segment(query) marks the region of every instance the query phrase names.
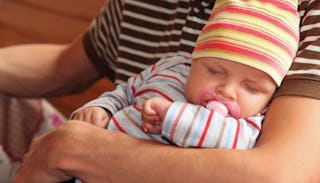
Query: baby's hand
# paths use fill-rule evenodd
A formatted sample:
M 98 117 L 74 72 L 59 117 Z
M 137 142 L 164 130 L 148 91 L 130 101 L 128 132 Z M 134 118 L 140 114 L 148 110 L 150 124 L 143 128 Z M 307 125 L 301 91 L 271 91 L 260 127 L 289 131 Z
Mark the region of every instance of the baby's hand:
M 144 102 L 142 106 L 142 111 L 141 113 L 143 121 L 142 124 L 142 129 L 147 133 L 161 133 L 162 129 L 163 120 L 167 111 L 170 106 L 172 102 L 171 102 L 166 99 L 157 97 L 155 98 L 149 99 Z
M 141 111 L 143 121 L 142 124 L 142 129 L 147 133 L 160 133 L 162 129 L 162 122 L 160 117 L 157 112 L 153 109 L 152 105 L 154 101 L 155 100 L 149 99 L 144 102 L 142 106 L 142 113 Z
M 100 107 L 89 107 L 76 112 L 72 119 L 84 121 L 92 124 L 98 127 L 105 128 L 107 127 L 110 117 L 110 114 Z

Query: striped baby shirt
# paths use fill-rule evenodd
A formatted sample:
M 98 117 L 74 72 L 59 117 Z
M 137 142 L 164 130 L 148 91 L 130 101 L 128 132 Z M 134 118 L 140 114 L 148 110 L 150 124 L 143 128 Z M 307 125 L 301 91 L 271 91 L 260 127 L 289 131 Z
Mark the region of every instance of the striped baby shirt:
M 191 60 L 181 56 L 174 56 L 176 57 L 164 58 L 139 74 L 129 78 L 126 84 L 120 84 L 114 91 L 103 93 L 99 98 L 89 102 L 75 112 L 84 108 L 96 106 L 101 107 L 109 111 L 112 115 L 107 129 L 121 131 L 135 137 L 145 139 L 156 140 L 163 143 L 172 143 L 182 147 L 198 147 L 247 149 L 253 147 L 259 134 L 264 115 L 258 114 L 253 117 L 249 117 L 245 119 L 237 119 L 230 117 L 224 117 L 217 112 L 212 111 L 201 106 L 187 103 L 184 94 L 186 80 L 190 69 Z M 142 119 L 141 114 L 141 108 L 144 101 L 154 97 L 161 97 L 165 98 L 173 103 L 167 112 L 163 122 L 163 130 L 161 134 L 149 134 L 144 132 L 141 128 Z

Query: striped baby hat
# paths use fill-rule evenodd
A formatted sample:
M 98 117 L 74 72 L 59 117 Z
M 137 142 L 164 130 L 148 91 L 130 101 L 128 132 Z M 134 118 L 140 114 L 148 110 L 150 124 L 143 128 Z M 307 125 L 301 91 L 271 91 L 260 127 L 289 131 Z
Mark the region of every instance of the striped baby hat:
M 201 57 L 213 57 L 225 59 L 250 66 L 260 70 L 268 74 L 275 82 L 279 86 L 290 66 L 296 54 L 299 42 L 299 16 L 297 9 L 298 4 L 297 0 L 217 0 L 214 8 L 208 22 L 204 27 L 198 38 L 192 55 L 193 59 Z

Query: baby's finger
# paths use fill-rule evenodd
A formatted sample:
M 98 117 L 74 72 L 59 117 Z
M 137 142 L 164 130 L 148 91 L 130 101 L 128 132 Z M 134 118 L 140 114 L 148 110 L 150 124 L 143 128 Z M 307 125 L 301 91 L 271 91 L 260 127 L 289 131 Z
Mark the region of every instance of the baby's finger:
M 143 103 L 142 108 L 142 113 L 146 114 L 147 115 L 154 115 L 156 114 L 156 110 L 155 112 L 153 108 L 152 110 L 151 103 L 152 100 L 147 100 Z
M 143 131 L 147 133 L 152 133 L 154 134 L 159 133 L 161 132 L 161 128 L 159 131 L 159 128 L 155 128 L 157 127 L 150 123 L 143 123 L 142 126 Z
M 93 125 L 98 126 L 104 128 L 106 127 L 109 120 L 109 117 L 106 112 L 102 109 L 101 110 L 103 111 L 97 110 L 95 110 L 92 112 L 90 120 L 92 124 L 95 124 Z

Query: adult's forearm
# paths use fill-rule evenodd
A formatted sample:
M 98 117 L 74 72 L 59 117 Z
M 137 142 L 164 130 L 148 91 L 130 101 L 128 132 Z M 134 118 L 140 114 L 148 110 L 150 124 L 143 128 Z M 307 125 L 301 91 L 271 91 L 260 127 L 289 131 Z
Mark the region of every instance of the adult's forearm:
M 82 49 L 82 45 L 81 40 L 77 40 L 75 43 L 68 45 L 37 44 L 13 46 L 0 49 L 0 92 L 12 95 L 26 97 L 33 97 L 54 96 L 62 94 L 70 93 L 70 92 L 86 86 L 95 79 L 96 79 L 98 75 L 86 57 Z
M 43 62 L 56 60 L 60 56 L 58 55 L 66 46 L 56 45 L 18 45 L 0 49 L 0 65 L 1 63 L 0 72 L 0 88 L 2 92 L 14 95 L 36 95 L 39 91 L 39 93 L 46 92 L 42 90 L 47 90 L 47 87 L 55 87 L 48 84 L 55 78 L 52 76 L 55 69 L 53 63 L 45 63 Z
M 273 166 L 269 166 L 267 170 L 268 172 L 272 169 L 277 172 L 274 178 L 278 178 L 278 182 L 304 182 L 313 183 L 320 182 L 320 171 L 319 167 L 320 157 L 318 154 L 320 153 L 320 142 L 316 139 L 320 139 L 320 125 L 319 121 L 320 117 L 320 100 L 316 99 L 296 96 L 282 96 L 276 98 L 272 104 L 265 119 L 261 135 L 256 148 L 263 150 L 266 158 L 270 161 L 279 161 Z
M 41 139 L 35 140 L 16 178 L 16 183 L 23 182 L 57 182 L 56 180 L 65 180 L 69 177 L 76 177 L 86 182 L 92 182 L 96 183 L 105 182 L 215 182 L 223 183 L 230 182 L 242 183 L 271 182 L 291 182 L 289 183 L 300 182 L 316 183 L 320 182 L 319 157 L 320 149 L 320 127 L 319 118 L 320 100 L 295 97 L 278 97 L 272 103 L 266 116 L 261 135 L 255 148 L 248 150 L 203 149 L 195 148 L 182 148 L 134 138 L 119 132 L 108 131 L 83 122 L 67 122 Z M 42 177 L 38 178 L 40 173 Z
M 116 132 L 104 131 L 105 135 L 97 132 L 91 136 L 95 136 L 95 144 L 99 144 L 99 147 L 93 145 L 92 140 L 90 145 L 77 150 L 73 155 L 65 156 L 61 162 L 59 169 L 65 170 L 67 174 L 77 177 L 86 182 L 160 182 L 220 182 L 268 182 L 268 173 L 272 174 L 272 171 L 262 171 L 263 167 L 260 163 L 270 162 L 258 158 L 260 150 L 250 151 L 214 149 L 203 149 L 181 148 L 160 144 L 156 142 L 141 140 Z
M 318 155 L 320 151 L 319 133 L 320 128 L 319 117 L 320 101 L 313 99 L 294 97 L 280 97 L 275 99 L 271 106 L 264 124 L 261 138 L 258 141 L 257 147 L 251 150 L 246 150 L 200 149 L 187 149 L 164 145 L 153 142 L 139 140 L 117 133 L 103 132 L 110 134 L 103 135 L 99 135 L 99 148 L 93 156 L 91 151 L 91 159 L 82 160 L 75 158 L 74 162 L 83 162 L 83 169 L 80 168 L 75 175 L 84 180 L 90 182 L 102 182 L 105 180 L 111 180 L 117 182 L 137 181 L 154 182 L 242 182 L 305 182 L 311 183 L 320 181 L 320 174 L 318 166 L 320 159 Z M 97 181 L 94 177 L 102 179 Z

